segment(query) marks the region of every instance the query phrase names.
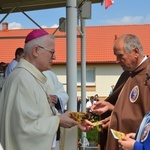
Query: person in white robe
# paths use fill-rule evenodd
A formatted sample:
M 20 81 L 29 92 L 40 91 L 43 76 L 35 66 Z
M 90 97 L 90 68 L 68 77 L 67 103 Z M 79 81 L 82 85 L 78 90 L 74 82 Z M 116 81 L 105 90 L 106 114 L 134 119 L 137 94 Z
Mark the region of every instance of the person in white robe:
M 63 85 L 58 79 L 56 74 L 50 70 L 46 70 L 48 71 L 44 71 L 43 73 L 47 78 L 47 84 L 51 85 L 50 86 L 49 89 L 52 101 L 56 106 L 57 109 L 60 114 L 64 113 L 64 109 L 66 104 L 67 104 L 69 97 L 65 90 L 64 89 Z
M 51 68 L 54 52 L 55 54 L 55 42 L 54 37 L 44 30 L 40 29 L 35 29 L 26 36 L 24 50 L 25 55 L 24 59 L 21 59 L 18 64 L 15 68 L 13 72 L 9 75 L 2 89 L 0 97 L 0 141 L 4 149 L 5 150 L 51 150 L 53 140 L 59 126 L 69 128 L 77 125 L 77 122 L 69 117 L 70 111 L 59 115 L 56 110 L 49 96 L 48 86 L 46 82 L 47 78 L 42 72 L 46 70 L 50 70 Z M 78 125 L 83 131 L 87 131 L 93 128 L 92 123 L 88 122 L 83 124 Z

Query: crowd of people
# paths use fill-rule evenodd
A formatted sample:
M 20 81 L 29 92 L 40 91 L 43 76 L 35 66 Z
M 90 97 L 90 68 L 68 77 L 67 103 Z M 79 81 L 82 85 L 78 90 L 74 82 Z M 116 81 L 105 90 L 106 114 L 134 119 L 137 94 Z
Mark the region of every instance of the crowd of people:
M 6 69 L 8 64 L 4 62 L 0 62 L 0 72 L 3 72 L 4 73 Z
M 91 108 L 93 104 L 100 100 L 99 96 L 98 95 L 98 94 L 93 95 L 95 96 L 91 96 L 88 98 L 86 98 L 86 110 L 87 112 L 90 111 Z M 79 112 L 83 111 L 81 110 L 82 100 L 80 96 L 77 96 L 77 111 Z
M 0 62 L 0 92 L 2 88 L 5 81 L 5 71 L 8 64 L 3 62 Z
M 77 125 L 82 131 L 87 132 L 93 129 L 93 124 L 88 120 L 80 124 L 69 117 L 70 111 L 64 112 L 64 108 L 69 98 L 62 85 L 58 80 L 56 75 L 51 71 L 50 71 L 52 63 L 56 58 L 55 53 L 55 38 L 44 30 L 36 29 L 29 33 L 26 38 L 23 52 L 19 59 L 15 63 L 15 67 L 10 71 L 0 94 L 0 142 L 5 150 L 27 150 L 34 149 L 39 150 L 43 149 L 48 150 L 59 150 L 60 128 L 70 128 Z M 124 70 L 117 82 L 112 88 L 109 96 L 104 100 L 100 100 L 98 95 L 92 96 L 86 101 L 86 108 L 88 112 L 101 116 L 102 122 L 99 141 L 100 150 L 148 150 L 150 143 L 150 102 L 149 98 L 150 92 L 150 58 L 145 54 L 141 43 L 137 36 L 130 34 L 125 34 L 120 36 L 114 41 L 113 52 L 116 57 L 116 61 L 122 68 Z M 110 129 L 113 129 L 125 133 L 125 136 L 121 138 L 117 141 L 113 136 Z M 81 111 L 81 98 L 77 96 L 77 111 Z

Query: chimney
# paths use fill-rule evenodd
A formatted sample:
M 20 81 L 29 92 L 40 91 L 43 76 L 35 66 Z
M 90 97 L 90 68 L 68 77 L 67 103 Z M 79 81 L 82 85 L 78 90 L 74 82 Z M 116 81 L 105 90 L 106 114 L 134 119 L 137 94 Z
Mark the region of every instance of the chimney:
M 8 29 L 8 23 L 7 22 L 3 22 L 2 25 L 2 31 L 7 31 Z
M 117 40 L 117 35 L 115 35 L 115 39 L 113 40 Z

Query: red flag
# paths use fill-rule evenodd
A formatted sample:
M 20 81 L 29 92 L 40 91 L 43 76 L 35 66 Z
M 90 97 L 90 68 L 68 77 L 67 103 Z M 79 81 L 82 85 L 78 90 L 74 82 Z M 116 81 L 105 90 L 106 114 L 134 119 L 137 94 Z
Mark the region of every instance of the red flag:
M 105 0 L 105 9 L 106 9 L 115 2 L 113 1 L 115 0 Z

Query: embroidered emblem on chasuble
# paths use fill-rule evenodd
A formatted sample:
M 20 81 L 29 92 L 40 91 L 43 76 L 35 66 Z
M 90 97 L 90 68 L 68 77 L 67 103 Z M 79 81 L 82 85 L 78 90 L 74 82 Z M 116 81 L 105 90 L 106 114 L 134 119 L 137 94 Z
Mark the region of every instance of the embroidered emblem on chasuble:
M 134 103 L 138 98 L 139 94 L 139 88 L 140 87 L 136 86 L 131 90 L 130 95 L 129 99 L 130 97 L 130 102 Z

